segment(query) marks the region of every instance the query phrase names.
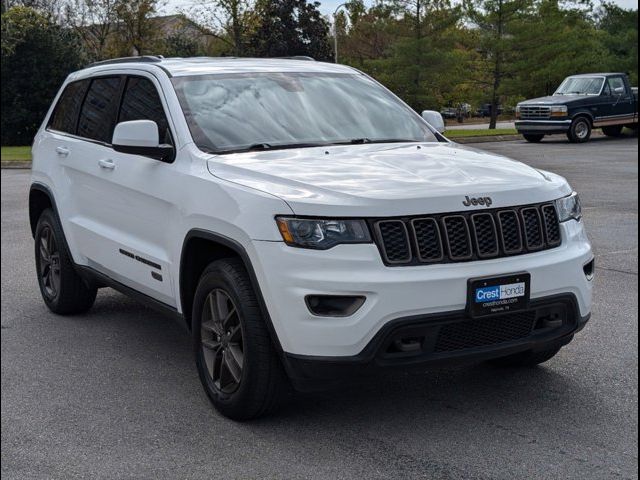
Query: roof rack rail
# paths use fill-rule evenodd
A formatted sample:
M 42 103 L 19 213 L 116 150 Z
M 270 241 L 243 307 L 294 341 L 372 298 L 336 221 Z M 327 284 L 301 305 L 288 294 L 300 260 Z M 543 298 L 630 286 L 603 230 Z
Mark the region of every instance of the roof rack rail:
M 310 56 L 296 55 L 297 56 L 291 56 L 277 57 L 275 58 L 286 59 L 298 60 L 309 61 L 315 61 L 315 59 L 314 58 Z
M 125 63 L 157 63 L 163 60 L 164 57 L 160 55 L 145 55 L 147 56 L 127 57 L 123 57 L 117 58 L 94 62 L 88 65 L 87 68 L 97 66 L 116 64 Z

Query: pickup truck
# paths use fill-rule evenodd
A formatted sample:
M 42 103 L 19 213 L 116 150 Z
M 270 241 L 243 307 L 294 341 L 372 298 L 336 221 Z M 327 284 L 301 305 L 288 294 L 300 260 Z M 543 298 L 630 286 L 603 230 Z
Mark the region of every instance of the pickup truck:
M 630 86 L 628 75 L 623 73 L 600 73 L 576 75 L 567 77 L 553 95 L 524 101 L 518 104 L 516 110 L 516 129 L 527 141 L 537 143 L 550 134 L 566 134 L 572 143 L 583 143 L 589 141 L 593 128 L 602 128 L 603 133 L 608 136 L 619 136 L 624 127 L 638 130 L 638 90 Z

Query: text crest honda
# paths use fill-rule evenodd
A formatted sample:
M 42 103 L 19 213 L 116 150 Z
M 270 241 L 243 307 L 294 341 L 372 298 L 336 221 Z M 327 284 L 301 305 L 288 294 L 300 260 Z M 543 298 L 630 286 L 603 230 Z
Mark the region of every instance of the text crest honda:
M 254 418 L 271 410 L 290 385 L 303 391 L 335 384 L 342 378 L 380 368 L 488 360 L 510 365 L 534 365 L 550 359 L 582 329 L 590 315 L 594 257 L 582 223 L 579 197 L 561 176 L 449 142 L 442 134 L 442 118 L 435 112 L 423 112 L 424 119 L 370 77 L 349 67 L 297 59 L 170 59 L 143 57 L 102 62 L 68 76 L 35 139 L 29 208 L 39 285 L 46 305 L 57 314 L 75 314 L 91 308 L 98 288 L 110 286 L 182 319 L 192 334 L 197 369 L 206 393 L 220 412 L 234 419 Z

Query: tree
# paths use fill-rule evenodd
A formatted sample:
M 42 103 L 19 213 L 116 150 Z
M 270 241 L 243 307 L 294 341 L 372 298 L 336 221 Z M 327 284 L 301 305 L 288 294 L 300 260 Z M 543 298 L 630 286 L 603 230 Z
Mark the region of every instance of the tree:
M 628 72 L 634 85 L 638 84 L 638 10 L 625 10 L 612 3 L 605 2 L 597 13 L 596 18 L 598 28 L 603 35 L 602 43 L 611 57 L 612 65 L 612 70 Z
M 552 94 L 567 75 L 605 70 L 610 68 L 611 61 L 602 43 L 602 34 L 596 30 L 590 14 L 589 5 L 583 2 L 577 3 L 565 1 L 561 4 L 556 0 L 538 0 L 531 14 L 517 19 L 514 30 L 513 41 L 517 46 L 517 54 L 511 65 L 513 76 L 505 81 L 505 93 L 518 93 L 530 97 L 548 95 Z
M 530 13 L 533 6 L 532 0 L 464 0 L 464 8 L 467 16 L 474 28 L 475 45 L 480 56 L 480 61 L 476 63 L 473 74 L 476 82 L 489 87 L 491 104 L 490 130 L 496 127 L 500 98 L 504 80 L 514 76 L 513 66 L 519 48 L 514 36 L 517 31 L 518 20 Z
M 253 7 L 253 0 L 216 0 L 210 1 L 202 0 L 193 7 L 191 12 L 192 16 L 198 19 L 198 23 L 203 26 L 202 33 L 220 40 L 228 46 L 229 53 L 238 56 L 242 56 L 246 53 L 248 40 L 251 32 L 256 23 Z
M 158 39 L 158 32 L 154 24 L 153 16 L 157 10 L 158 4 L 157 0 L 116 0 L 115 9 L 117 24 L 117 38 L 116 53 L 123 56 L 134 55 L 145 55 L 151 53 Z
M 107 57 L 107 51 L 108 41 L 116 27 L 117 18 L 116 11 L 117 0 L 72 0 L 66 6 L 66 20 L 75 30 L 77 34 L 81 39 L 88 56 L 91 60 L 101 60 Z
M 62 27 L 53 21 L 51 17 L 26 7 L 15 7 L 2 14 L 1 25 L 1 112 L 1 141 L 3 145 L 25 145 L 30 144 L 52 101 L 61 84 L 69 73 L 80 68 L 84 61 L 78 48 L 78 40 L 73 31 Z
M 251 53 L 260 57 L 310 56 L 318 60 L 330 61 L 332 57 L 332 51 L 329 41 L 329 25 L 319 11 L 319 2 L 309 3 L 305 0 L 260 0 L 256 7 L 256 15 L 260 22 L 257 28 L 250 37 L 249 42 Z

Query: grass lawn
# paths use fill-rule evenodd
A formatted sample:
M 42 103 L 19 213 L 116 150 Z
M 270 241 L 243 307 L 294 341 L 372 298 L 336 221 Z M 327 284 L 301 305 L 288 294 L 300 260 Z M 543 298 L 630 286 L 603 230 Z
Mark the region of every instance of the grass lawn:
M 514 129 L 495 129 L 491 130 L 487 129 L 470 129 L 468 130 L 447 130 L 444 135 L 449 138 L 473 137 L 486 136 L 509 135 L 516 135 L 517 131 Z
M 1 162 L 13 161 L 31 161 L 31 146 L 16 147 L 2 146 L 1 149 Z

